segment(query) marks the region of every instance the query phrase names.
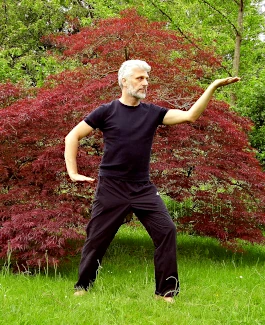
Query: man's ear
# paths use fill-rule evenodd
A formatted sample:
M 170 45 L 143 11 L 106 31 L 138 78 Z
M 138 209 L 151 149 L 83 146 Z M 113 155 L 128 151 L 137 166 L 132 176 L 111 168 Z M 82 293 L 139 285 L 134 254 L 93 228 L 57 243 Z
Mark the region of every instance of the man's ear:
M 122 86 L 125 87 L 127 86 L 127 82 L 126 78 L 122 78 Z

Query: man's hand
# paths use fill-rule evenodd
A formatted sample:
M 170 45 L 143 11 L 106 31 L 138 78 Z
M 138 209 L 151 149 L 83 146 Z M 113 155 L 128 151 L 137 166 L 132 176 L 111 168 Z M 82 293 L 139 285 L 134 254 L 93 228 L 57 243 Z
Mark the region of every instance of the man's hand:
M 79 174 L 72 174 L 70 175 L 69 175 L 71 180 L 74 182 L 87 182 L 92 183 L 96 180 L 93 178 L 87 177 L 83 175 Z
M 227 77 L 229 78 L 219 79 L 215 80 L 212 84 L 212 85 L 216 90 L 219 87 L 225 86 L 240 81 L 240 78 L 238 77 Z

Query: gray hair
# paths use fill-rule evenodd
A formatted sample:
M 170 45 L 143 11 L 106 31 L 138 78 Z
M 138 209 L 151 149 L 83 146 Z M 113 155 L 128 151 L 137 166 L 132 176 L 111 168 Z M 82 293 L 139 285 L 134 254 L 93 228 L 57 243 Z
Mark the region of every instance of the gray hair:
M 134 68 L 138 68 L 145 71 L 149 73 L 151 70 L 151 66 L 144 61 L 140 60 L 128 60 L 124 62 L 123 62 L 118 72 L 118 82 L 120 87 L 122 88 L 122 79 L 125 78 L 132 76 Z

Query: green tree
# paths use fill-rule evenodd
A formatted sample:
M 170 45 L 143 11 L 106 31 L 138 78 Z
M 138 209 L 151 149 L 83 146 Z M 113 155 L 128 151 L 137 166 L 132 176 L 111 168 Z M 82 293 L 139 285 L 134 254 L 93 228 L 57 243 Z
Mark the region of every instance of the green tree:
M 22 78 L 27 81 L 36 84 L 36 74 L 38 70 L 43 70 L 45 63 L 45 57 L 42 53 L 42 49 L 39 40 L 43 33 L 53 30 L 59 29 L 63 24 L 64 20 L 63 13 L 54 14 L 58 11 L 55 2 L 48 3 L 38 0 L 34 2 L 25 0 L 19 1 L 4 0 L 0 10 L 0 15 L 3 20 L 1 25 L 0 38 L 1 45 L 0 60 L 1 64 L 0 73 L 0 80 L 6 80 L 8 79 L 14 82 Z M 48 65 L 52 65 L 51 58 L 50 59 Z
M 254 1 L 246 0 L 223 1 L 221 0 L 186 0 L 178 1 L 174 0 L 166 1 L 161 1 L 148 0 L 145 8 L 139 9 L 141 13 L 148 12 L 150 17 L 154 19 L 168 20 L 170 28 L 179 30 L 189 40 L 190 35 L 197 36 L 196 46 L 200 47 L 204 45 L 213 46 L 217 54 L 223 56 L 223 63 L 224 73 L 233 74 L 244 74 L 248 67 L 244 64 L 240 65 L 240 59 L 243 55 L 243 63 L 247 61 L 251 64 L 252 58 L 246 50 L 254 46 L 261 45 L 259 38 L 260 33 L 264 30 L 264 18 L 258 10 L 258 5 L 263 1 L 259 0 Z M 147 10 L 148 5 L 152 10 Z
M 89 25 L 93 19 L 101 16 L 106 17 L 110 16 L 119 11 L 118 4 L 114 5 L 116 1 L 88 1 L 52 0 L 48 1 L 38 0 L 2 0 L 3 2 L 0 8 L 1 25 L 0 34 L 0 82 L 8 80 L 15 82 L 20 80 L 27 85 L 42 85 L 45 78 L 49 75 L 77 65 L 77 61 L 73 60 L 65 61 L 58 61 L 56 57 L 47 56 L 45 47 L 40 40 L 45 34 L 56 33 L 73 34 L 79 31 L 81 26 Z
M 261 68 L 248 77 L 248 84 L 240 88 L 240 96 L 238 96 L 238 104 L 240 107 L 240 113 L 252 119 L 254 126 L 250 134 L 250 140 L 253 147 L 257 149 L 257 157 L 265 168 L 265 69 L 261 67 Z M 255 53 L 255 57 L 256 57 L 258 61 L 258 53 Z M 264 56 L 262 55 L 262 59 L 264 62 Z

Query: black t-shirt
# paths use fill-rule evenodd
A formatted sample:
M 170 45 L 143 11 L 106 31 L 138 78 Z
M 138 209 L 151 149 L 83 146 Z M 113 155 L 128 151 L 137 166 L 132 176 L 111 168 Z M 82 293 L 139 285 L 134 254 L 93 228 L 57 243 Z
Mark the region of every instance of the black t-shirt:
M 99 175 L 118 178 L 128 181 L 144 181 L 149 180 L 149 167 L 151 152 L 151 148 L 154 135 L 157 128 L 162 122 L 164 117 L 168 110 L 165 108 L 151 104 L 141 103 L 137 106 L 129 106 L 122 104 L 119 100 L 115 100 L 107 104 L 101 105 L 87 116 L 84 121 L 94 129 L 98 128 L 103 132 L 104 146 L 104 154 L 101 162 Z

